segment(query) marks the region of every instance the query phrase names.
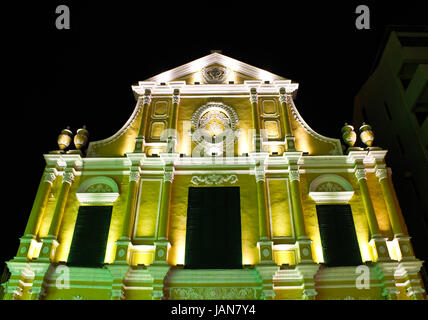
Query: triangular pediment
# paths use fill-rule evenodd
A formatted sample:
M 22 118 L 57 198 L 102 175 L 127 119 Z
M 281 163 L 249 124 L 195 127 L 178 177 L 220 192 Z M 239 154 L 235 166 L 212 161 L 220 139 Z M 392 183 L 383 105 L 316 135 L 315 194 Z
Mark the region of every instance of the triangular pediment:
M 193 84 L 198 83 L 202 84 L 219 83 L 228 83 L 232 82 L 236 84 L 249 80 L 269 81 L 280 80 L 287 80 L 286 78 L 279 76 L 267 71 L 250 65 L 216 52 L 208 55 L 183 65 L 167 71 L 145 80 L 145 81 L 158 83 L 167 83 L 173 81 L 184 81 L 188 84 Z

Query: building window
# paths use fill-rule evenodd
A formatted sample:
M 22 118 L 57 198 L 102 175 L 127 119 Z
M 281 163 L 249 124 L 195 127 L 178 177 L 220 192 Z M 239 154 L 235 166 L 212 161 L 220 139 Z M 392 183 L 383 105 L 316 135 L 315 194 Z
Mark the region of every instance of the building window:
M 67 264 L 71 266 L 88 267 L 102 267 L 105 259 L 106 248 L 112 211 L 113 206 L 81 206 L 79 209 L 69 254 Z
M 185 267 L 191 269 L 227 269 L 242 268 L 241 228 L 240 205 L 240 191 L 239 187 L 190 187 L 189 191 L 187 217 L 185 263 Z
M 330 204 L 328 205 L 317 205 L 316 207 L 322 244 L 323 255 L 325 264 L 332 267 L 337 266 L 351 266 L 360 265 L 362 262 L 351 209 L 350 205 L 344 204 L 342 205 Z

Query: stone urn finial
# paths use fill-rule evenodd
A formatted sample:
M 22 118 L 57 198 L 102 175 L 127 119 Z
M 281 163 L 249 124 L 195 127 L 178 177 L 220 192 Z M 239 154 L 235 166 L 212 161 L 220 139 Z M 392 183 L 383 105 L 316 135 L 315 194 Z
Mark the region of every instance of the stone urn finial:
M 360 138 L 363 143 L 368 147 L 372 147 L 373 142 L 374 138 L 374 134 L 370 125 L 369 125 L 364 122 L 363 122 L 359 130 L 360 130 Z
M 353 126 L 348 124 L 349 123 L 345 123 L 341 130 L 342 132 L 342 136 L 343 140 L 348 147 L 353 147 L 355 144 L 357 138 L 357 134 L 355 133 L 354 128 Z
M 69 126 L 67 126 L 67 128 L 62 130 L 59 136 L 58 137 L 57 141 L 60 151 L 64 151 L 70 144 L 72 139 L 72 131 L 71 131 Z
M 77 130 L 77 134 L 74 137 L 74 144 L 77 150 L 81 150 L 86 144 L 88 140 L 88 136 L 89 134 L 87 130 L 85 125 L 83 125 L 82 128 L 81 128 Z

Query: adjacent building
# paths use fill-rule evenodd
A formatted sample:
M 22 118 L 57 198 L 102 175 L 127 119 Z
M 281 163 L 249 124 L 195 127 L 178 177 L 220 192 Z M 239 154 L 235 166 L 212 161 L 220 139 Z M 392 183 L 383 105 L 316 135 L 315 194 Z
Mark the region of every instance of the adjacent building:
M 355 98 L 354 124 L 359 125 L 363 121 L 370 123 L 375 131 L 377 144 L 389 150 L 387 159 L 393 170 L 393 179 L 406 222 L 409 229 L 417 256 L 426 261 L 428 257 L 428 194 L 428 27 L 391 27 L 387 30 L 384 43 L 381 47 L 374 70 Z M 425 284 L 428 285 L 427 269 L 423 269 Z
M 294 102 L 299 85 L 290 80 L 215 52 L 141 82 L 132 87 L 137 101 L 129 120 L 117 133 L 103 140 L 90 142 L 84 153 L 88 133 L 84 127 L 74 135 L 66 128 L 58 139 L 60 150 L 45 154 L 46 167 L 16 255 L 6 263 L 11 276 L 3 283 L 5 299 L 360 299 L 425 299 L 425 294 L 419 271 L 423 262 L 415 256 L 385 160 L 387 149 L 350 147 L 345 155 L 339 139 L 325 137 L 313 131 L 300 115 Z M 77 149 L 72 148 L 72 138 Z

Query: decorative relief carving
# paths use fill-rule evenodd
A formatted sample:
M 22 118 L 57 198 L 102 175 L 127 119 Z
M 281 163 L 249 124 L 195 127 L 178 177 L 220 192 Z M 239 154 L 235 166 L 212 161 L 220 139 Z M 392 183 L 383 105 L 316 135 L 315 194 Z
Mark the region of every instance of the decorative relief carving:
M 223 83 L 226 81 L 228 73 L 228 69 L 220 66 L 208 66 L 210 67 L 203 68 L 202 71 L 203 78 L 206 83 L 214 84 Z
M 329 181 L 319 185 L 316 190 L 316 192 L 336 192 L 345 191 L 345 190 L 340 184 L 333 182 Z
M 204 184 L 209 185 L 213 185 L 213 184 L 217 185 L 229 183 L 232 184 L 236 183 L 238 181 L 238 177 L 235 175 L 225 175 L 211 174 L 213 175 L 199 176 L 194 176 L 191 178 L 191 182 L 196 185 Z
M 218 102 L 209 102 L 196 110 L 192 116 L 191 122 L 193 127 L 196 129 L 202 129 L 207 123 L 203 120 L 209 116 L 204 117 L 206 113 L 216 111 L 218 112 L 215 114 L 221 117 L 221 122 L 223 122 L 225 126 L 227 125 L 230 129 L 235 130 L 236 126 L 239 122 L 238 116 L 235 110 L 231 107 L 222 103 Z M 221 115 L 226 115 L 226 119 L 224 116 Z
M 98 184 L 94 184 L 88 187 L 85 192 L 90 193 L 109 193 L 114 192 L 110 185 L 99 183 Z
M 242 288 L 228 287 L 191 287 L 187 288 L 170 288 L 170 299 L 189 300 L 244 300 L 257 299 L 257 292 L 255 288 L 250 288 L 246 287 Z

